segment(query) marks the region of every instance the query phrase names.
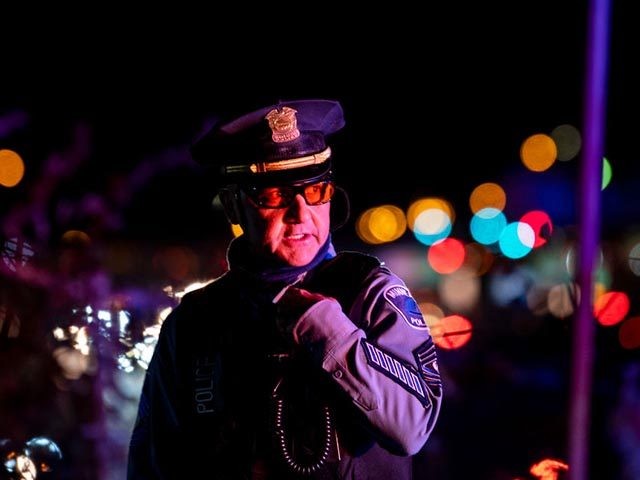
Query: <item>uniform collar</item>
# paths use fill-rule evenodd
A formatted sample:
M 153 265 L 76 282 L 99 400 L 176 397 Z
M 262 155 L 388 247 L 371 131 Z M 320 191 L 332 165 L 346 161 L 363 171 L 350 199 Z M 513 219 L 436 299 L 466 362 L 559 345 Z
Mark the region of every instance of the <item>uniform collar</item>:
M 275 283 L 282 284 L 288 284 L 294 282 L 307 272 L 313 269 L 325 260 L 335 257 L 336 253 L 331 240 L 331 236 L 329 236 L 312 261 L 306 265 L 298 267 L 291 266 L 276 259 L 266 259 L 255 254 L 250 247 L 249 243 L 243 235 L 232 240 L 227 251 L 227 260 L 231 271 L 252 277 L 256 280 L 269 284 Z

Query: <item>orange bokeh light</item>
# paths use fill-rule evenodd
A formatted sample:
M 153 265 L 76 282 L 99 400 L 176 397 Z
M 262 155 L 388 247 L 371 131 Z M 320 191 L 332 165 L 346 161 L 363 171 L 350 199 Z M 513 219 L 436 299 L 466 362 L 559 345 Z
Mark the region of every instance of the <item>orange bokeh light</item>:
M 536 134 L 527 138 L 523 143 L 520 150 L 520 156 L 523 163 L 529 170 L 536 172 L 541 172 L 550 168 L 557 159 L 557 147 L 553 139 L 547 135 L 543 134 Z
M 485 208 L 494 208 L 500 211 L 504 210 L 506 203 L 506 196 L 505 192 L 501 186 L 495 183 L 485 183 L 476 187 L 471 194 L 469 201 L 470 207 L 473 213 L 476 213 Z
M 22 180 L 25 170 L 25 166 L 23 161 L 19 154 L 11 150 L 5 149 L 0 149 L 0 185 L 7 187 L 14 187 Z

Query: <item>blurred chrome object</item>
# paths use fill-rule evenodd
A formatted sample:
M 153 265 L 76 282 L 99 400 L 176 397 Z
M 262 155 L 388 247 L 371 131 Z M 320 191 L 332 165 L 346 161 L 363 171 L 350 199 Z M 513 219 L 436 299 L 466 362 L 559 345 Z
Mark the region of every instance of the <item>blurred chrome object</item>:
M 109 310 L 95 309 L 90 304 L 80 308 L 73 308 L 70 316 L 59 320 L 52 332 L 55 341 L 54 356 L 68 379 L 78 379 L 82 374 L 94 372 L 98 355 L 103 359 L 107 357 L 115 360 L 117 368 L 127 373 L 133 373 L 136 368 L 147 369 L 157 342 L 162 324 L 174 307 L 170 306 L 159 308 L 151 324 L 132 319 L 131 313 L 120 307 Z M 202 287 L 211 282 L 197 282 L 187 286 L 182 290 L 176 290 L 171 287 L 163 288 L 164 293 L 176 303 L 188 292 Z
M 32 480 L 36 479 L 39 473 L 47 473 L 52 471 L 62 458 L 62 452 L 56 443 L 45 437 L 38 436 L 27 441 L 22 447 L 18 447 L 15 443 L 8 439 L 0 439 L 0 479 L 21 480 Z

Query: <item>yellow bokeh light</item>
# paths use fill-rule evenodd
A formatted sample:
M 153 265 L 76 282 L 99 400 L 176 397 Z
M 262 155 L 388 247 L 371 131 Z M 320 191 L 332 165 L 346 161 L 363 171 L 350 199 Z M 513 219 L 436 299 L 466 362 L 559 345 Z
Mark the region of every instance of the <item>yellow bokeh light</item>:
M 355 226 L 357 234 L 361 240 L 369 244 L 377 244 L 381 243 L 372 233 L 370 230 L 370 220 L 371 216 L 375 209 L 376 208 L 370 208 L 361 214 L 358 219 Z
M 414 225 L 417 217 L 423 212 L 430 209 L 441 210 L 448 216 L 451 224 L 453 224 L 455 217 L 455 212 L 452 206 L 448 201 L 441 198 L 433 197 L 428 198 L 422 198 L 412 203 L 408 209 L 406 217 L 408 229 L 414 230 Z
M 470 195 L 469 203 L 471 209 L 474 214 L 485 208 L 494 208 L 503 212 L 506 204 L 506 194 L 503 188 L 499 184 L 488 182 L 477 186 Z
M 391 242 L 399 238 L 406 230 L 406 219 L 403 211 L 398 207 L 391 205 L 385 205 L 374 208 L 368 220 L 369 232 L 381 243 Z
M 16 186 L 22 179 L 24 175 L 25 169 L 24 163 L 19 154 L 11 150 L 5 149 L 0 149 L 0 185 L 10 188 Z
M 520 156 L 523 163 L 529 170 L 536 172 L 541 172 L 550 168 L 557 159 L 557 148 L 555 142 L 550 136 L 543 134 L 536 134 L 527 138 L 523 143 L 520 150 Z

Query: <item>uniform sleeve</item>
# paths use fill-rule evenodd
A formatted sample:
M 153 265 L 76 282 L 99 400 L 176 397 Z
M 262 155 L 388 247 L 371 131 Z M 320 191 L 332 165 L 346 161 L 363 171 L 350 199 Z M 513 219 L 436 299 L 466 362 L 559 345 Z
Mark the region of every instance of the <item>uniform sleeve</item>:
M 174 469 L 181 461 L 179 450 L 181 436 L 177 408 L 177 394 L 179 390 L 177 382 L 175 354 L 175 323 L 179 306 L 163 323 L 159 339 L 147 371 L 139 403 L 138 412 L 129 447 L 127 478 L 131 480 L 162 479 L 179 478 L 179 474 Z
M 417 453 L 426 442 L 434 427 L 439 413 L 442 397 L 441 379 L 438 370 L 435 348 L 427 326 L 415 302 L 405 284 L 396 276 L 382 266 L 369 276 L 348 312 L 344 312 L 339 302 L 330 297 L 315 304 L 304 313 L 294 327 L 294 339 L 311 350 L 315 357 L 320 359 L 323 368 L 363 413 L 382 444 L 388 446 L 396 453 L 411 455 Z

